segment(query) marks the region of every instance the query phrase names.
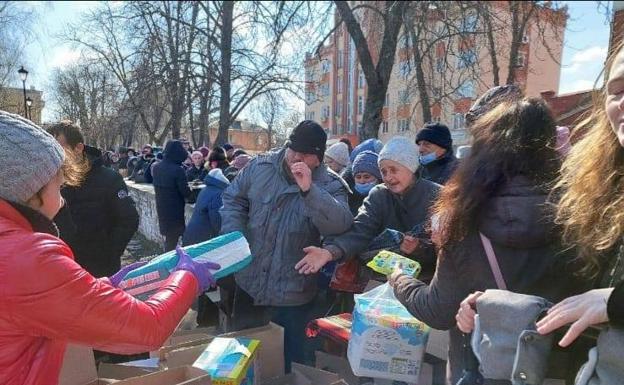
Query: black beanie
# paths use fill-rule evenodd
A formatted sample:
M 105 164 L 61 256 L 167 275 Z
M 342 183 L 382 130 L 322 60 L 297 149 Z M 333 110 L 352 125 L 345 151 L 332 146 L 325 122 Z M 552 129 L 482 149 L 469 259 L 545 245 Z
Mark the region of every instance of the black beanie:
M 300 153 L 317 155 L 320 162 L 322 162 L 326 148 L 327 135 L 322 127 L 316 122 L 309 120 L 304 120 L 296 126 L 292 133 L 290 134 L 287 146 L 293 150 Z
M 452 151 L 452 139 L 450 131 L 446 125 L 439 123 L 429 123 L 424 126 L 424 128 L 419 131 L 416 137 L 416 144 L 419 144 L 420 141 L 425 140 L 429 142 L 437 145 L 450 151 Z

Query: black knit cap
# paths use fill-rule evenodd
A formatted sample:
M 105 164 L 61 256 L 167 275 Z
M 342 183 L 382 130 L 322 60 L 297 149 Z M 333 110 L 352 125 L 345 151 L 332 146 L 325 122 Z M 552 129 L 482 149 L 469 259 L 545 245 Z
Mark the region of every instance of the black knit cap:
M 416 144 L 419 144 L 420 141 L 425 140 L 429 142 L 437 145 L 450 151 L 452 151 L 452 139 L 449 128 L 445 125 L 440 123 L 429 123 L 424 126 L 424 128 L 419 131 L 416 137 Z
M 309 120 L 304 120 L 298 124 L 290 135 L 287 144 L 288 147 L 297 152 L 308 154 L 316 154 L 321 163 L 323 160 L 326 147 L 327 135 L 323 128 L 316 122 Z

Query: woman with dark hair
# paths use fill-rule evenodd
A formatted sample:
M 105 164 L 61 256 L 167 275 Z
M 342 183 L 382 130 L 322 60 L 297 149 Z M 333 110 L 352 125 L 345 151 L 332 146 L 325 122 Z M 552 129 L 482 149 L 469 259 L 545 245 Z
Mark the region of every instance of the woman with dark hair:
M 220 168 L 224 174 L 230 165 L 227 159 L 226 150 L 221 147 L 217 146 L 212 149 L 209 155 L 207 161 L 204 166 L 207 171 L 217 168 Z
M 474 138 L 471 154 L 463 162 L 442 190 L 434 209 L 438 224 L 433 230 L 439 251 L 437 268 L 430 286 L 397 270 L 389 279 L 397 297 L 415 317 L 437 329 L 450 330 L 449 360 L 451 383 L 456 383 L 461 374 L 462 336 L 455 327 L 455 317 L 461 301 L 473 291 L 498 288 L 484 249 L 482 236 L 491 242 L 508 288 L 512 291 L 535 294 L 550 299 L 556 299 L 569 290 L 565 286 L 559 266 L 564 264 L 559 240 L 546 203 L 551 186 L 557 176 L 560 163 L 555 147 L 555 121 L 546 104 L 541 99 L 521 99 L 514 101 L 504 101 L 475 121 L 470 130 Z

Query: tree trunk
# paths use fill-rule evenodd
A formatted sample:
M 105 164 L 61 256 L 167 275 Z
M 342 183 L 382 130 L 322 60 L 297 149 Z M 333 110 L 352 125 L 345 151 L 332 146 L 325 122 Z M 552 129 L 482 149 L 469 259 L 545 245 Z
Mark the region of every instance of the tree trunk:
M 422 111 L 423 123 L 427 123 L 432 121 L 431 108 L 431 104 L 428 92 L 427 91 L 427 86 L 424 73 L 422 56 L 419 44 L 419 41 L 413 28 L 410 28 L 410 38 L 412 41 L 414 46 L 413 53 L 414 67 L 416 74 L 417 85 Z
M 345 24 L 355 46 L 360 64 L 368 85 L 368 91 L 363 116 L 363 129 L 358 133 L 361 141 L 371 138 L 377 138 L 380 125 L 382 121 L 382 111 L 395 57 L 398 34 L 402 25 L 401 20 L 408 2 L 386 2 L 383 17 L 383 34 L 378 63 L 374 64 L 368 43 L 360 25 L 348 3 L 344 1 L 335 1 L 336 8 Z
M 493 76 L 493 86 L 500 86 L 500 68 L 498 62 L 496 51 L 496 46 L 492 22 L 492 17 L 489 12 L 491 11 L 490 4 L 484 3 L 482 6 L 484 11 L 483 14 L 484 20 L 485 22 L 486 32 L 491 60 Z
M 217 137 L 215 141 L 217 145 L 224 145 L 228 140 L 228 131 L 231 123 L 230 112 L 231 86 L 231 52 L 233 28 L 233 15 L 234 1 L 224 1 L 222 11 L 222 24 L 221 45 L 220 49 L 221 53 L 221 73 L 220 96 L 220 107 L 219 128 Z

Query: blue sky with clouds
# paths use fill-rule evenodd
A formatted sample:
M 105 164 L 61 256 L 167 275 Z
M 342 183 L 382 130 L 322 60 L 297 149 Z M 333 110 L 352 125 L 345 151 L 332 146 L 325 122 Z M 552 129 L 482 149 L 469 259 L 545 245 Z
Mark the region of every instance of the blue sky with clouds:
M 572 1 L 564 3 L 568 4 L 570 16 L 565 34 L 565 43 L 563 55 L 559 93 L 565 93 L 592 88 L 601 70 L 607 51 L 610 30 L 604 14 L 599 12 L 596 2 L 588 1 Z M 51 74 L 54 68 L 62 67 L 78 59 L 79 53 L 70 46 L 60 42 L 54 37 L 66 27 L 67 23 L 77 20 L 81 13 L 97 5 L 97 2 L 79 1 L 67 2 L 30 2 L 23 5 L 38 8 L 41 22 L 37 29 L 37 38 L 27 49 L 29 57 L 27 68 L 30 72 L 28 83 L 33 85 L 38 89 L 47 90 Z M 44 113 L 44 118 L 52 119 L 51 111 L 48 107 Z

